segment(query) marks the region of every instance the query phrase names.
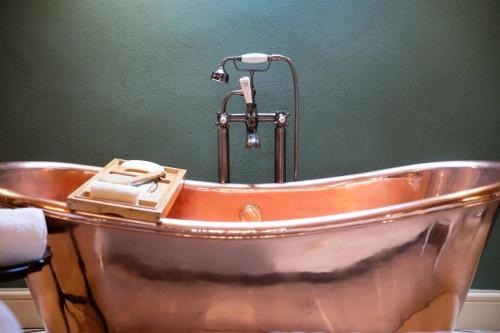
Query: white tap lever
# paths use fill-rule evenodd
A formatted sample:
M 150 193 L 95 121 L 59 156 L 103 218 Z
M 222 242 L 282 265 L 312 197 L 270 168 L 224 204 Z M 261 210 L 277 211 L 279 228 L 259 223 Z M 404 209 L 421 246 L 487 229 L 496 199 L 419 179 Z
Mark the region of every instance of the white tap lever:
M 241 89 L 243 92 L 244 97 L 247 104 L 253 103 L 253 97 L 251 83 L 250 78 L 247 76 L 245 76 L 239 79 L 240 83 Z

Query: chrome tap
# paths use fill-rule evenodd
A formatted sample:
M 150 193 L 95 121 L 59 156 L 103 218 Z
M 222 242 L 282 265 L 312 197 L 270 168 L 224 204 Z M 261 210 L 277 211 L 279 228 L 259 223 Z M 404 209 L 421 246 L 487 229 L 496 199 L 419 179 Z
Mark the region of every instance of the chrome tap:
M 241 90 L 245 99 L 246 107 L 245 120 L 247 131 L 246 148 L 260 148 L 260 141 L 257 134 L 258 116 L 254 99 L 255 89 L 253 88 L 253 84 L 251 78 L 247 76 L 240 78 L 240 82 Z
M 298 83 L 296 71 L 294 64 L 288 57 L 276 54 L 269 55 L 258 53 L 252 53 L 243 55 L 224 58 L 219 67 L 211 76 L 212 80 L 228 84 L 229 77 L 224 66 L 228 61 L 232 61 L 236 70 L 249 73 L 249 76 L 245 76 L 240 79 L 241 90 L 231 91 L 225 95 L 220 112 L 217 114 L 218 140 L 218 176 L 220 184 L 230 182 L 229 163 L 229 122 L 244 122 L 247 129 L 246 148 L 260 148 L 260 142 L 257 132 L 258 122 L 271 122 L 275 124 L 275 182 L 280 183 L 286 182 L 286 128 L 288 124 L 289 113 L 280 111 L 273 113 L 258 113 L 255 101 L 255 89 L 253 85 L 253 77 L 256 72 L 266 72 L 270 67 L 272 61 L 284 61 L 288 63 L 293 78 L 295 119 L 294 134 L 294 181 L 298 176 L 298 150 L 299 106 Z M 245 97 L 246 109 L 245 114 L 231 114 L 226 111 L 227 104 L 230 98 L 236 95 Z M 238 66 L 239 62 L 252 64 L 267 63 L 266 68 L 242 68 Z

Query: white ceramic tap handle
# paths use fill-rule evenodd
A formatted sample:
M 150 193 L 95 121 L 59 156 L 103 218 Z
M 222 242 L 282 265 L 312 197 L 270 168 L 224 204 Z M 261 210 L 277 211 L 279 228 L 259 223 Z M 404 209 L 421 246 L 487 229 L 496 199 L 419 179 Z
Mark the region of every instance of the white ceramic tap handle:
M 266 54 L 258 53 L 248 53 L 250 54 L 245 54 L 241 56 L 241 61 L 245 63 L 260 63 L 267 62 L 269 58 L 270 57 Z
M 246 104 L 253 103 L 252 90 L 250 82 L 250 78 L 247 76 L 245 76 L 239 79 L 240 83 L 241 89 L 243 92 Z

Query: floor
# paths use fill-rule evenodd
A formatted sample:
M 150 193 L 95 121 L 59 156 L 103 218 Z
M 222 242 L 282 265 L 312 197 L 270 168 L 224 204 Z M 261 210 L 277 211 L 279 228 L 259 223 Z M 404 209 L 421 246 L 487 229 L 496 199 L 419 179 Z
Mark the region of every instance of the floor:
M 46 333 L 46 331 L 42 329 L 26 329 L 25 328 L 24 333 Z M 487 333 L 500 332 L 500 331 L 454 331 L 457 332 L 462 332 L 479 333 Z M 278 332 L 273 332 L 276 333 L 280 333 Z M 297 333 L 301 333 L 299 332 L 294 332 Z M 282 332 L 285 333 L 287 332 Z

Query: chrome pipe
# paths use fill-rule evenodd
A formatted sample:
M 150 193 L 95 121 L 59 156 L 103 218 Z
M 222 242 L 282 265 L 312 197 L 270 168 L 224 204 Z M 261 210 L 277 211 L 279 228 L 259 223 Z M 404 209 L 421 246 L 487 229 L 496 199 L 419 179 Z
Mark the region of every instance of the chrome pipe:
M 224 68 L 224 67 L 226 63 L 226 62 L 231 61 L 241 61 L 241 56 L 229 56 L 231 57 L 226 57 L 221 61 L 220 66 L 220 67 Z
M 229 130 L 228 126 L 219 125 L 218 128 L 218 175 L 219 183 L 224 184 L 230 182 L 229 161 Z
M 300 100 L 299 93 L 298 80 L 296 68 L 292 60 L 286 56 L 281 55 L 277 54 L 272 54 L 270 57 L 270 61 L 277 61 L 281 60 L 287 62 L 290 68 L 291 73 L 293 82 L 294 96 L 294 180 L 297 181 L 298 179 L 298 151 L 299 143 L 298 139 L 299 135 L 299 127 L 300 105 Z
M 277 113 L 276 115 L 275 138 L 275 183 L 286 183 L 286 116 L 282 113 Z
M 275 122 L 276 114 L 274 113 L 258 113 L 257 115 L 259 123 L 260 122 Z M 230 121 L 233 122 L 245 122 L 246 120 L 246 114 L 231 114 L 231 118 Z
M 233 96 L 243 96 L 243 91 L 241 90 L 235 90 L 231 91 L 224 96 L 223 102 L 221 108 L 220 113 L 226 113 L 227 105 L 229 101 L 229 99 Z
M 261 122 L 274 122 L 275 120 L 276 114 L 274 113 L 258 113 L 258 121 Z
M 226 112 L 227 105 L 231 97 L 237 95 L 241 96 L 244 93 L 240 90 L 234 90 L 227 93 L 224 97 L 221 109 L 217 116 L 217 122 L 216 124 L 218 128 L 217 131 L 218 153 L 218 178 L 219 182 L 224 184 L 230 182 L 229 153 L 229 123 L 231 118 L 230 114 Z
M 231 114 L 231 122 L 245 122 L 246 120 L 246 114 Z

